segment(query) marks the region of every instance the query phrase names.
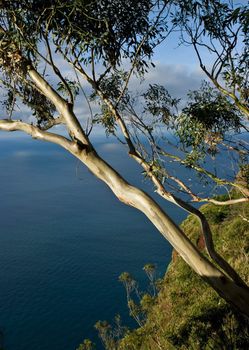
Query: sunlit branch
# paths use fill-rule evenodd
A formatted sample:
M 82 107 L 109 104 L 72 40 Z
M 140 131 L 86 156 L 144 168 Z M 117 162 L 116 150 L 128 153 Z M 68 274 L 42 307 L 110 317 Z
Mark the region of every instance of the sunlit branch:
M 40 129 L 44 131 L 48 130 L 57 125 L 65 124 L 64 118 L 61 116 L 58 117 L 53 119 L 48 119 L 50 120 L 46 121 L 46 125 L 40 126 L 39 127 Z
M 51 101 L 56 107 L 58 111 L 63 117 L 66 124 L 69 130 L 70 136 L 86 144 L 89 144 L 89 141 L 80 124 L 78 120 L 74 114 L 72 110 L 72 106 L 59 95 L 47 82 L 32 66 L 33 65 L 28 64 L 27 67 L 28 74 L 35 84 L 42 92 L 45 96 L 51 100 Z
M 13 132 L 14 131 L 20 131 L 24 132 L 32 137 L 32 138 L 50 142 L 57 144 L 68 150 L 72 148 L 73 142 L 66 138 L 66 137 L 49 132 L 42 130 L 38 127 L 18 120 L 14 120 L 0 119 L 0 130 L 5 131 Z
M 247 222 L 248 223 L 249 223 L 249 219 L 240 214 L 239 215 L 242 219 L 242 220 Z

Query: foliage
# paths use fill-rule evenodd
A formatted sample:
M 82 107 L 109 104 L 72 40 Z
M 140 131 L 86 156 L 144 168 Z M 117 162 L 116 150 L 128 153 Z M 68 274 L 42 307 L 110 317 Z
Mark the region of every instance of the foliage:
M 161 287 L 161 280 L 156 280 L 156 265 L 151 263 L 145 265 L 143 268 L 149 281 L 148 291 L 140 291 L 137 282 L 129 272 L 123 272 L 119 277 L 119 281 L 123 284 L 126 291 L 127 305 L 129 309 L 130 315 L 137 323 L 140 326 L 144 325 L 147 316 L 155 302 L 158 293 Z M 103 345 L 106 350 L 118 350 L 120 341 L 123 338 L 132 332 L 126 327 L 122 326 L 120 317 L 118 314 L 115 318 L 113 326 L 106 321 L 99 321 L 95 324 L 95 328 L 98 332 L 98 335 Z M 95 349 L 90 347 L 95 345 L 90 340 L 86 339 L 81 345 L 83 350 L 93 350 Z M 89 349 L 84 347 L 89 344 Z M 80 346 L 77 350 L 81 350 Z
M 205 145 L 208 145 L 206 152 L 213 154 L 217 153 L 217 146 L 224 138 L 228 131 L 238 132 L 241 125 L 240 119 L 240 115 L 236 107 L 223 95 L 216 89 L 212 88 L 209 83 L 203 82 L 203 84 L 199 90 L 191 91 L 188 95 L 189 99 L 186 106 L 178 118 L 176 125 L 177 125 L 177 133 L 182 143 L 188 147 L 192 147 L 193 151 L 197 151 L 200 150 L 205 152 Z
M 247 164 L 243 164 L 240 166 L 240 170 L 237 176 L 237 182 L 242 183 L 245 187 L 249 187 L 249 165 Z
M 80 344 L 78 348 L 75 350 L 93 350 L 95 349 L 95 345 L 93 344 L 91 340 L 87 339 L 85 339 L 82 344 Z
M 153 264 L 146 264 L 143 268 L 149 281 L 148 291 L 140 291 L 137 281 L 127 272 L 123 272 L 119 277 L 119 281 L 124 285 L 126 291 L 127 303 L 129 310 L 130 316 L 136 321 L 139 326 L 143 325 L 145 321 L 149 310 L 153 304 L 155 300 L 155 298 L 158 293 L 160 289 L 160 285 L 159 280 L 157 283 L 156 276 L 156 266 Z
M 79 93 L 80 88 L 80 84 L 76 81 L 69 80 L 68 78 L 65 78 L 65 81 L 68 87 L 72 93 L 75 99 L 76 97 Z M 57 91 L 61 92 L 61 93 L 67 97 L 68 95 L 68 91 L 63 83 L 63 82 L 60 81 L 57 86 L 58 86 Z
M 115 73 L 103 78 L 99 84 L 98 88 L 100 89 L 101 93 L 105 99 L 107 99 L 113 103 L 118 100 L 121 95 L 123 82 L 127 79 L 127 72 L 115 70 Z M 108 106 L 103 101 L 97 94 L 96 90 L 93 90 L 91 95 L 90 100 L 98 103 L 101 109 L 100 113 L 96 113 L 94 116 L 93 121 L 94 124 L 101 124 L 104 128 L 107 135 L 115 134 L 116 126 L 115 116 Z M 130 96 L 127 93 L 123 95 L 119 104 L 119 110 L 123 110 L 129 101 Z
M 159 120 L 165 124 L 168 125 L 171 118 L 172 118 L 173 112 L 175 107 L 176 109 L 181 99 L 172 98 L 168 91 L 164 87 L 157 84 L 153 84 L 155 85 L 150 85 L 148 89 L 143 95 L 145 102 L 145 107 L 144 111 L 149 113 L 155 117 L 159 117 Z
M 69 2 L 64 0 L 36 1 L 12 1 L 5 0 L 1 7 L 3 12 L 2 21 L 6 18 L 13 20 L 7 24 L 10 26 L 10 35 L 23 44 L 22 45 L 26 43 L 27 52 L 35 54 L 35 47 L 42 36 L 51 34 L 51 38 L 58 49 L 64 50 L 65 55 L 69 53 L 77 55 L 81 62 L 88 63 L 92 61 L 92 55 L 105 64 L 109 61 L 113 66 L 120 62 L 121 57 L 132 59 L 135 55 L 137 44 L 140 37 L 147 33 L 150 26 L 149 14 L 154 2 L 148 0 L 132 1 L 128 1 L 124 2 L 119 0 L 111 1 L 106 0 L 97 2 L 91 1 L 74 0 Z M 159 33 L 159 28 L 155 25 L 145 39 L 140 51 L 141 56 L 151 56 L 153 46 L 152 42 Z M 27 43 L 25 40 L 26 37 L 30 39 Z M 142 60 L 139 65 L 143 65 Z
M 115 135 L 116 125 L 115 118 L 109 109 L 106 105 L 102 105 L 101 108 L 101 113 L 95 115 L 93 119 L 93 123 L 96 124 L 101 124 L 104 128 L 107 136 L 111 134 Z

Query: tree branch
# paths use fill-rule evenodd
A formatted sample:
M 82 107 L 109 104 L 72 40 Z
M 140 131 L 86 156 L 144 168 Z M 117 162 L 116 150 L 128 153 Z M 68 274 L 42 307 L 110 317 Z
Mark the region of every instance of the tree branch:
M 5 131 L 13 132 L 14 131 L 22 131 L 31 136 L 32 138 L 57 144 L 61 146 L 67 150 L 71 150 L 73 145 L 73 142 L 63 136 L 48 132 L 45 131 L 40 129 L 36 126 L 17 120 L 0 119 L 0 130 Z
M 249 190 L 245 187 L 240 185 L 240 184 L 226 180 L 227 179 L 222 179 L 217 176 L 209 171 L 200 166 L 196 164 L 192 164 L 190 168 L 195 170 L 199 173 L 203 174 L 207 176 L 219 185 L 226 185 L 231 186 L 238 189 L 242 194 L 249 198 Z M 177 155 L 173 155 L 165 151 L 160 147 L 157 144 L 156 146 L 160 154 L 167 157 L 171 158 L 175 161 L 178 162 L 183 165 L 186 166 L 185 161 Z M 219 203 L 224 203 L 222 202 L 221 202 Z
M 72 105 L 74 101 L 74 97 L 72 92 L 66 80 L 62 75 L 60 71 L 56 65 L 55 64 L 53 58 L 49 41 L 47 37 L 47 36 L 44 35 L 45 41 L 47 48 L 50 61 L 50 63 L 52 67 L 54 72 L 59 78 L 63 84 L 67 91 L 69 95 L 69 101 Z
M 59 95 L 48 83 L 37 71 L 29 62 L 27 68 L 28 74 L 38 88 L 46 97 L 50 99 L 57 109 L 59 113 L 63 116 L 65 123 L 69 130 L 70 135 L 74 138 L 78 140 L 87 145 L 91 144 L 90 143 L 79 122 L 72 110 L 72 106 Z
M 53 119 L 49 119 L 45 126 L 39 126 L 40 129 L 44 131 L 48 130 L 57 125 L 65 124 L 65 122 L 63 116 L 59 116 L 59 117 Z

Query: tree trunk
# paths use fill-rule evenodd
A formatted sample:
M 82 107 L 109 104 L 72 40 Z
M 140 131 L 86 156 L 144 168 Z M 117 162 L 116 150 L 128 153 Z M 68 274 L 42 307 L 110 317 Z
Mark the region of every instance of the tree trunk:
M 239 286 L 231 280 L 210 262 L 192 243 L 180 229 L 151 197 L 141 190 L 131 185 L 126 181 L 92 149 L 82 149 L 79 145 L 77 151 L 74 149 L 68 150 L 86 165 L 93 174 L 106 183 L 120 201 L 136 208 L 145 214 L 148 218 L 157 228 L 161 233 L 171 244 L 190 267 L 210 285 L 217 291 L 219 295 L 245 315 L 249 317 L 249 288 Z

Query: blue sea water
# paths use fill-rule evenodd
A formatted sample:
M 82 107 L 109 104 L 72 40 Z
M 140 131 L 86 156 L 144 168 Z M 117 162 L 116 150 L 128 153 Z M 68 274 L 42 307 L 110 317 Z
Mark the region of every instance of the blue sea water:
M 146 283 L 146 278 L 141 268 L 148 262 L 156 263 L 160 276 L 164 274 L 171 257 L 171 247 L 146 218 L 136 210 L 128 207 L 118 201 L 105 185 L 97 179 L 75 159 L 57 146 L 20 137 L 20 138 L 0 138 L 0 329 L 5 350 L 74 350 L 84 338 L 90 338 L 97 343 L 97 349 L 102 349 L 93 325 L 99 320 L 107 320 L 111 322 L 116 314 L 120 314 L 125 325 L 134 326 L 128 315 L 124 288 L 118 281 L 118 276 L 124 271 L 130 271 L 139 281 L 143 287 Z M 125 157 L 119 145 L 103 140 L 97 144 L 98 151 L 133 184 L 141 186 L 141 170 L 130 160 Z M 164 202 L 164 207 L 176 221 L 180 222 L 186 215 L 169 204 Z M 142 187 L 152 192 L 151 185 L 142 182 Z
M 143 289 L 146 284 L 146 277 L 142 269 L 146 263 L 156 263 L 160 277 L 164 274 L 171 257 L 172 249 L 168 243 L 158 232 L 142 213 L 119 202 L 105 185 L 97 179 L 73 157 L 55 145 L 34 141 L 26 137 L 4 137 L 0 136 L 0 339 L 4 344 L 4 350 L 75 350 L 84 338 L 91 338 L 97 345 L 98 350 L 103 349 L 93 325 L 99 320 L 112 321 L 116 314 L 120 314 L 124 325 L 135 326 L 128 314 L 124 288 L 118 281 L 118 276 L 124 271 L 130 272 L 140 283 Z M 97 151 L 131 183 L 147 190 L 176 222 L 180 223 L 186 216 L 181 210 L 157 197 L 153 192 L 151 184 L 141 181 L 141 169 L 127 156 L 121 145 L 107 139 L 99 139 L 96 143 Z M 167 164 L 175 169 L 177 175 L 196 186 L 198 182 L 190 171 L 172 164 Z M 217 160 L 226 175 L 233 170 L 226 156 Z M 211 191 L 199 184 L 195 189 L 212 195 Z

